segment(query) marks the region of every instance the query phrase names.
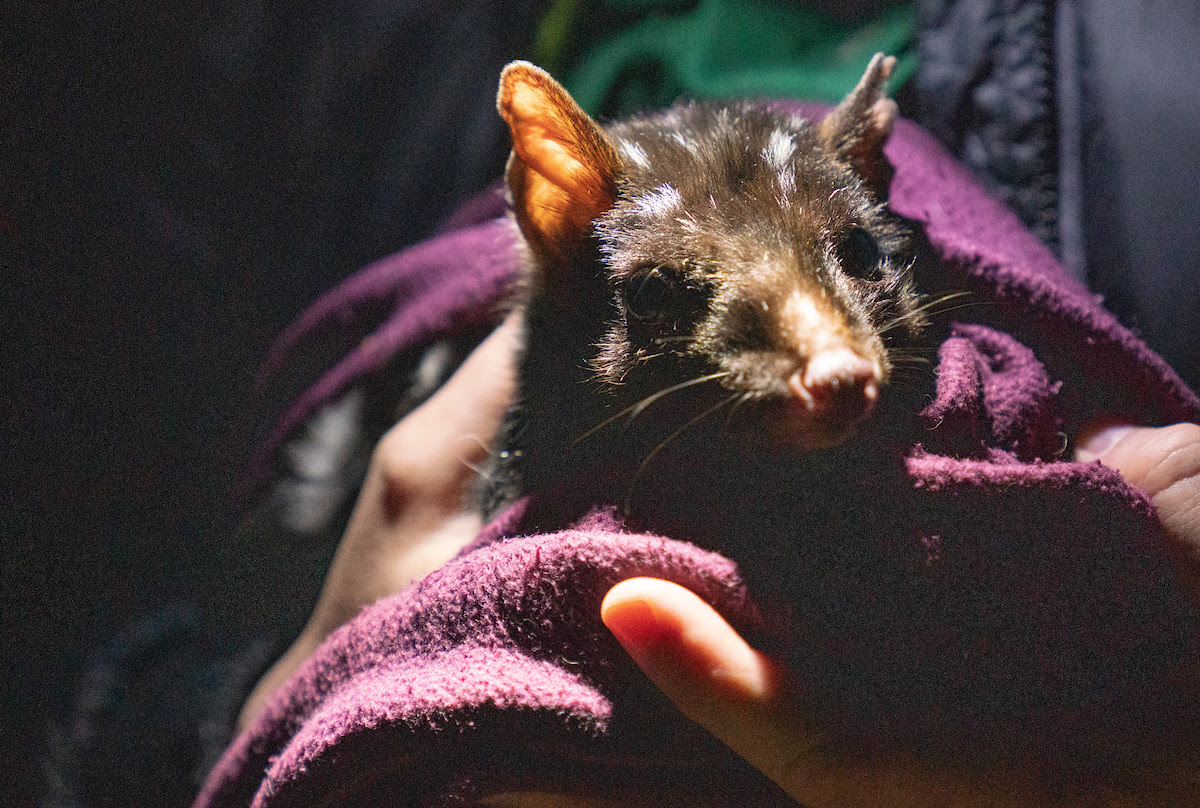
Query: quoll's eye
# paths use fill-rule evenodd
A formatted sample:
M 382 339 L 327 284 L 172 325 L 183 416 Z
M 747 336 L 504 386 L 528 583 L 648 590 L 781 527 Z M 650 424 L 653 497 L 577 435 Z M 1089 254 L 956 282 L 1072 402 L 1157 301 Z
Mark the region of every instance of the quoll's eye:
M 877 276 L 883 256 L 877 240 L 869 231 L 862 227 L 857 226 L 849 229 L 835 249 L 840 265 L 845 272 L 855 278 L 866 280 L 872 279 Z
M 675 284 L 674 278 L 666 268 L 658 265 L 650 265 L 637 268 L 625 281 L 624 294 L 627 312 L 638 321 L 649 322 L 659 319 L 666 311 L 674 294 Z

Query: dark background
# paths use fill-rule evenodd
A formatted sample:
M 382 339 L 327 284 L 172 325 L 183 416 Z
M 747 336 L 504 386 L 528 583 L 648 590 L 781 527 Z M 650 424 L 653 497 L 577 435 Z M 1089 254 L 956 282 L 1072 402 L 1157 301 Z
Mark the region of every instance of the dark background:
M 231 589 L 271 585 L 280 559 L 229 546 L 228 492 L 254 431 L 251 375 L 273 336 L 317 295 L 351 272 L 422 237 L 462 198 L 499 176 L 507 150 L 494 109 L 495 81 L 503 64 L 519 55 L 534 26 L 531 3 L 455 3 L 455 14 L 437 13 L 437 3 L 250 3 L 9 4 L 0 14 L 0 302 L 4 313 L 2 435 L 3 554 L 0 602 L 3 647 L 0 803 L 29 805 L 49 726 L 65 714 L 89 657 L 120 627 L 173 603 L 193 603 L 210 618 L 252 624 L 255 619 L 229 597 Z M 278 596 L 311 606 L 314 591 L 288 591 Z M 454 65 L 432 55 L 470 53 Z

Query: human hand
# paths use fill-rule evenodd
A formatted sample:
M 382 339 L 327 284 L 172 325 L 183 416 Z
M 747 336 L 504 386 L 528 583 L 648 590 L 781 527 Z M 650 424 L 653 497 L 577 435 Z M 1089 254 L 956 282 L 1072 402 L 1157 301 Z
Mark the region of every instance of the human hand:
M 1082 435 L 1077 442 L 1076 460 L 1084 462 L 1098 460 L 1121 473 L 1130 484 L 1144 491 L 1150 496 L 1169 539 L 1176 572 L 1182 586 L 1195 601 L 1200 603 L 1200 424 L 1181 423 L 1161 428 L 1143 428 L 1128 426 L 1117 426 Z
M 634 577 L 611 588 L 601 607 L 601 618 L 650 679 L 690 720 L 697 722 L 807 808 L 871 807 L 911 808 L 1037 805 L 1035 785 L 1013 771 L 954 771 L 944 766 L 934 767 L 910 754 L 898 753 L 886 759 L 858 757 L 832 744 L 806 711 L 803 687 L 777 662 L 750 647 L 724 619 L 692 592 L 666 580 Z
M 1013 769 L 969 770 L 900 753 L 886 760 L 856 758 L 833 747 L 805 714 L 803 688 L 777 663 L 749 646 L 714 610 L 688 590 L 660 579 L 638 578 L 622 582 L 610 590 L 602 605 L 602 619 L 646 674 L 688 717 L 706 728 L 800 802 L 812 808 L 840 806 L 1067 806 L 1075 804 L 1062 793 L 1052 797 L 1045 784 Z M 1172 545 L 1180 582 L 1200 601 L 1200 425 L 1180 424 L 1162 429 L 1119 427 L 1081 436 L 1077 461 L 1100 459 L 1151 496 Z M 1194 804 L 1195 776 L 1178 770 L 1178 761 L 1193 758 L 1185 753 L 1164 764 L 1163 770 L 1129 786 L 1136 790 L 1143 782 L 1158 795 L 1108 793 L 1082 797 L 1088 805 Z
M 357 615 L 362 608 L 399 591 L 452 558 L 482 528 L 482 520 L 471 500 L 477 469 L 486 459 L 492 439 L 515 390 L 514 357 L 518 341 L 518 324 L 512 316 L 493 332 L 434 395 L 388 431 L 374 451 L 365 481 L 309 621 L 295 642 L 258 683 L 239 715 L 238 726 L 242 729 L 262 710 L 271 694 L 314 652 L 328 634 Z

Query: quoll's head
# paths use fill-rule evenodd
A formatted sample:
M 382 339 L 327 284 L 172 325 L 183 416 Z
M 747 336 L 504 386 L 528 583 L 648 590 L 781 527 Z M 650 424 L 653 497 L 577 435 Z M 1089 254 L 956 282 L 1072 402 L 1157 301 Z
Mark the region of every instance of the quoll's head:
M 728 424 L 748 423 L 767 440 L 809 450 L 840 444 L 871 413 L 893 370 L 891 341 L 915 334 L 922 322 L 906 259 L 904 229 L 884 205 L 890 168 L 881 153 L 897 111 L 882 89 L 895 61 L 877 55 L 854 91 L 820 124 L 761 105 L 686 105 L 601 128 L 587 117 L 551 77 L 526 62 L 509 65 L 502 77 L 498 108 L 512 130 L 514 147 L 507 177 L 517 220 L 536 260 L 535 286 L 547 294 L 571 272 L 606 272 L 617 314 L 594 354 L 593 369 L 612 387 L 640 397 L 703 377 L 708 399 L 728 403 Z

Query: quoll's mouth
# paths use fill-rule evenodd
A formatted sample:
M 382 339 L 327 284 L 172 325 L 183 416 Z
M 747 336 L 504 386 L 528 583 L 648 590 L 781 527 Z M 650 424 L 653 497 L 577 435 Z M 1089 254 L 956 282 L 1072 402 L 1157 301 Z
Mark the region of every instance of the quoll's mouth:
M 759 400 L 738 409 L 725 427 L 731 437 L 739 442 L 771 449 L 787 449 L 797 451 L 810 451 L 833 448 L 852 438 L 869 418 L 875 407 L 860 406 L 854 415 L 849 415 L 850 408 L 834 408 L 827 410 L 812 410 L 794 395 Z
M 883 382 L 881 369 L 878 364 L 847 348 L 836 348 L 817 353 L 789 376 L 784 397 L 768 414 L 767 432 L 772 443 L 808 450 L 829 448 L 839 445 L 851 437 L 875 409 Z
M 736 444 L 803 451 L 831 448 L 847 441 L 874 412 L 884 383 L 881 366 L 853 349 L 840 346 L 823 350 L 804 360 L 778 353 L 767 357 L 757 357 L 747 366 L 709 373 L 699 372 L 690 381 L 664 388 L 623 411 L 635 415 L 625 424 L 652 424 L 655 437 L 672 432 L 671 441 L 683 437 L 685 441 L 699 434 L 724 435 Z

